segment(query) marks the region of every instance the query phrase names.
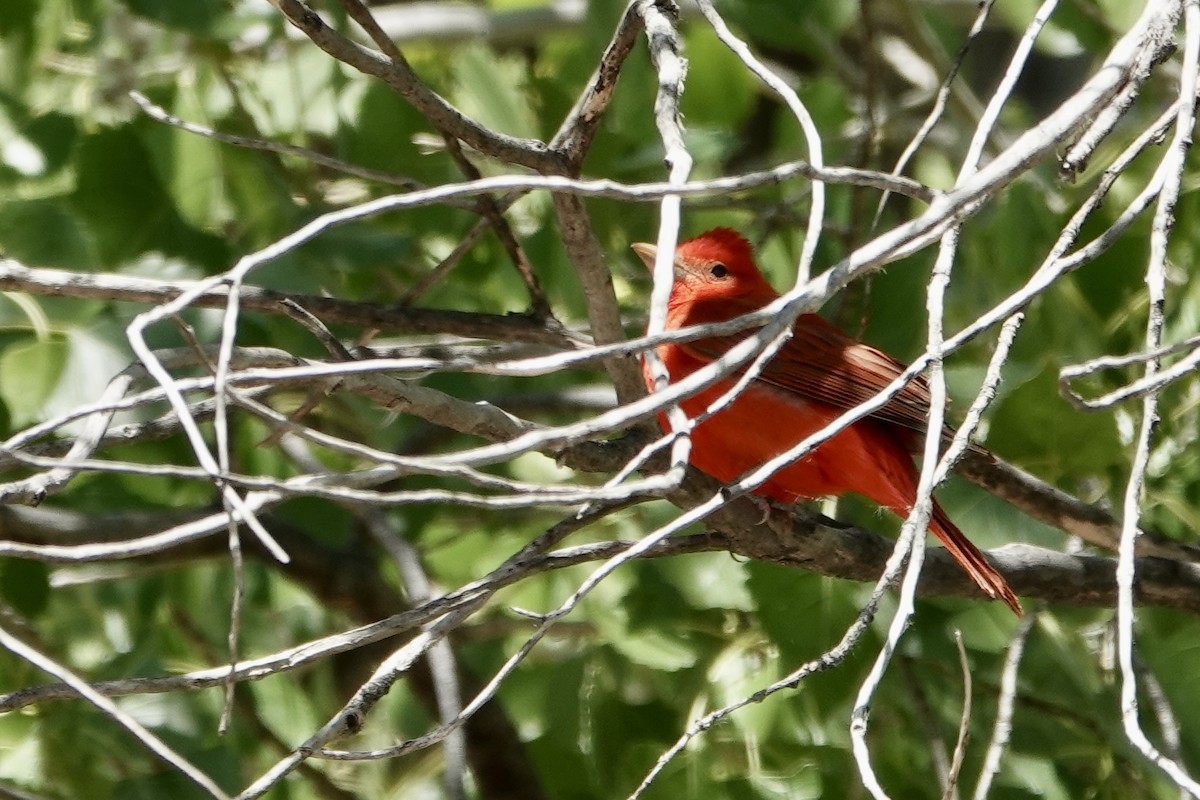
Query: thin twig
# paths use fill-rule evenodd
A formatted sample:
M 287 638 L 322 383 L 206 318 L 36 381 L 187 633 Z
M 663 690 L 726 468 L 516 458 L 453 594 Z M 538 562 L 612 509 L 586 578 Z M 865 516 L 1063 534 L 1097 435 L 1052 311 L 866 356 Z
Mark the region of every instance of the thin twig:
M 654 107 L 654 121 L 665 150 L 664 162 L 670 171 L 669 182 L 677 186 L 685 183 L 694 162 L 685 144 L 680 104 L 688 64 L 681 54 L 681 43 L 672 19 L 651 0 L 639 0 L 636 7 L 644 22 L 651 59 L 656 69 L 658 83 Z M 652 271 L 653 281 L 646 335 L 653 336 L 665 330 L 669 298 L 674 280 L 674 254 L 681 224 L 681 197 L 677 194 L 663 195 L 660 205 L 656 256 Z M 663 475 L 673 482 L 681 480 L 690 454 L 690 437 L 681 434 L 691 429 L 687 417 L 679 406 L 673 404 L 665 408 L 669 432 L 676 435 L 670 441 L 669 464 Z M 670 376 L 657 348 L 645 350 L 643 358 L 650 391 L 660 399 L 669 391 Z
M 420 182 L 406 177 L 369 169 L 331 157 L 314 150 L 274 141 L 226 133 L 176 117 L 137 91 L 130 91 L 129 96 L 143 112 L 155 120 L 205 138 L 245 148 L 294 156 L 350 175 L 372 181 L 396 186 L 406 189 L 419 189 L 423 186 Z
M 950 800 L 957 796 L 957 787 L 959 775 L 964 761 L 970 728 L 972 704 L 972 680 L 969 662 L 961 631 L 955 629 L 954 638 L 958 653 L 963 683 L 963 704 L 960 716 L 960 723 L 951 765 L 947 775 L 946 786 L 941 800 Z
M 1169 384 L 1192 375 L 1200 361 L 1200 335 L 1175 344 L 1159 347 L 1152 351 L 1119 356 L 1105 356 L 1080 364 L 1060 368 L 1059 381 L 1060 393 L 1079 410 L 1100 410 L 1109 408 L 1122 401 L 1144 396 L 1149 393 L 1160 391 Z M 1191 351 L 1184 358 L 1167 368 L 1155 372 L 1118 389 L 1092 399 L 1085 398 L 1070 387 L 1069 382 L 1078 377 L 1094 374 L 1103 369 L 1156 360 L 1184 350 Z
M 991 736 L 972 798 L 976 800 L 986 800 L 993 781 L 999 771 L 1012 731 L 1012 721 L 1017 691 L 1018 672 L 1027 642 L 1042 610 L 1042 605 L 1038 604 L 1031 609 L 1021 621 L 1013 635 L 1006 653 L 1001 675 L 996 717 Z
M 732 33 L 710 0 L 698 0 L 701 11 L 720 39 L 745 64 L 748 69 L 783 100 L 799 124 L 803 133 L 810 161 L 818 170 L 824 163 L 823 149 L 820 133 L 811 115 L 793 88 L 772 71 L 753 54 L 746 43 Z M 796 287 L 802 286 L 812 274 L 816 252 L 823 226 L 825 205 L 825 188 L 819 180 L 811 185 L 811 205 L 799 262 L 797 268 Z
M 989 16 L 995 0 L 984 0 L 979 5 L 975 17 L 950 65 L 935 96 L 934 101 L 928 113 L 916 132 L 907 144 L 891 170 L 891 175 L 898 176 L 903 172 L 909 161 L 925 141 L 941 117 L 943 113 L 957 74 L 971 46 L 982 30 Z M 871 231 L 877 227 L 891 193 L 886 191 L 879 201 L 871 225 Z
M 1182 764 L 1159 751 L 1144 733 L 1138 714 L 1137 673 L 1134 667 L 1134 617 L 1135 551 L 1143 488 L 1158 411 L 1158 393 L 1151 392 L 1142 398 L 1141 419 L 1131 471 L 1124 494 L 1122 539 L 1118 555 L 1117 579 L 1119 594 L 1117 625 L 1117 644 L 1121 678 L 1121 710 L 1123 727 L 1130 742 L 1182 790 L 1200 799 L 1200 783 L 1190 776 Z M 1195 0 L 1185 0 L 1185 43 L 1179 95 L 1181 99 L 1174 138 L 1160 166 L 1165 178 L 1151 229 L 1149 261 L 1146 272 L 1149 306 L 1144 350 L 1151 353 L 1161 346 L 1165 299 L 1167 246 L 1195 120 L 1197 70 L 1200 63 L 1200 4 Z M 1144 375 L 1152 379 L 1159 370 L 1159 360 L 1153 358 L 1145 364 Z
M 0 646 L 39 669 L 52 675 L 62 681 L 77 694 L 127 730 L 136 740 L 210 796 L 222 800 L 228 800 L 228 796 L 213 780 L 128 714 L 120 709 L 112 700 L 93 689 L 91 685 L 66 667 L 41 653 L 10 634 L 6 629 L 0 626 Z
M 302 32 L 316 45 L 338 61 L 362 72 L 382 80 L 442 131 L 452 135 L 478 150 L 500 159 L 545 173 L 560 171 L 563 159 L 542 142 L 510 136 L 492 131 L 465 115 L 434 92 L 417 76 L 405 61 L 387 58 L 346 38 L 327 25 L 313 9 L 299 0 L 271 0 L 289 22 Z

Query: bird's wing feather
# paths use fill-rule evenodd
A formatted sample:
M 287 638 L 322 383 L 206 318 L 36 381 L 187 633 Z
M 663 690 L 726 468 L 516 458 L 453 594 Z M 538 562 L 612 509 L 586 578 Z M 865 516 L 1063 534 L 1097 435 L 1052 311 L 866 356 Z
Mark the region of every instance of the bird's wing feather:
M 903 363 L 871 346 L 856 342 L 816 315 L 804 315 L 794 324 L 792 337 L 763 368 L 757 379 L 763 383 L 805 398 L 848 409 L 868 401 L 905 371 Z M 922 375 L 908 382 L 894 398 L 871 416 L 917 432 L 924 432 L 927 425 L 927 413 L 931 400 L 928 384 Z M 712 361 L 754 332 L 743 331 L 731 335 L 706 338 L 681 345 L 689 354 L 706 361 Z M 953 429 L 947 426 L 946 431 L 952 435 Z

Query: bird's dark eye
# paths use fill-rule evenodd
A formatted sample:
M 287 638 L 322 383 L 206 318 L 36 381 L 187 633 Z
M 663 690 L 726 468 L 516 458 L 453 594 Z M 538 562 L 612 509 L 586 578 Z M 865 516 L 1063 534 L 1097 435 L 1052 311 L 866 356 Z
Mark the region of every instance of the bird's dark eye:
M 719 279 L 724 278 L 730 273 L 726 265 L 722 263 L 715 263 L 710 268 L 710 274 L 714 277 Z

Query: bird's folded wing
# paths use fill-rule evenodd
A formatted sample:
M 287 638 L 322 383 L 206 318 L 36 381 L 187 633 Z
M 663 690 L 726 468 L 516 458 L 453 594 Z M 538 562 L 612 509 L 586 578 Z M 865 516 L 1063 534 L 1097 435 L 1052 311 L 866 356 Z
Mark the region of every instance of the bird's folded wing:
M 793 328 L 793 335 L 762 369 L 757 379 L 763 383 L 804 398 L 848 409 L 870 400 L 904 372 L 906 368 L 903 363 L 873 347 L 854 341 L 816 315 L 804 315 Z M 922 375 L 912 379 L 882 408 L 871 415 L 877 418 L 923 434 L 927 425 L 927 414 L 931 400 L 928 384 Z M 711 337 L 680 345 L 695 357 L 711 362 L 755 331 L 750 330 L 719 337 Z M 946 435 L 953 435 L 953 428 L 946 425 Z

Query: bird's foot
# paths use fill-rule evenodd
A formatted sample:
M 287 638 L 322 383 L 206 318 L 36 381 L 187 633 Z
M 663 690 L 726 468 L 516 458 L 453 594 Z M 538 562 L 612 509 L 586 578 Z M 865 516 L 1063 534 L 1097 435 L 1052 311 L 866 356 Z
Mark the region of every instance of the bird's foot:
M 763 525 L 768 523 L 773 512 L 778 512 L 790 518 L 792 513 L 793 505 L 780 502 L 773 499 L 764 497 L 757 495 L 748 495 L 748 497 L 758 508 L 762 512 L 762 516 L 759 521 L 758 525 Z

